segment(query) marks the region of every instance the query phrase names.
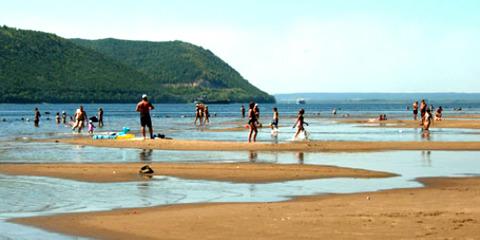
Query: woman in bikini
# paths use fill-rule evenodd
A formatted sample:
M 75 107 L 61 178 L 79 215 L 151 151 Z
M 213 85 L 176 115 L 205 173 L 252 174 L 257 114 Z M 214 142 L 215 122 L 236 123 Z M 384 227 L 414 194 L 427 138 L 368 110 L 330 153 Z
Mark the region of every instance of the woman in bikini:
M 425 115 L 424 113 L 423 122 L 423 130 L 425 131 L 429 131 L 429 128 L 432 122 L 433 116 L 432 118 L 432 114 L 430 110 L 431 109 L 427 109 Z
M 248 124 L 250 129 L 249 133 L 248 142 L 254 142 L 256 141 L 256 137 L 258 132 L 257 125 L 258 122 L 257 115 L 254 109 L 255 108 L 255 104 L 256 103 L 252 102 L 249 104 L 248 117 L 249 119 Z M 253 140 L 252 138 L 253 136 Z
M 204 115 L 205 119 L 204 123 L 207 124 L 209 124 L 210 112 L 209 114 L 208 106 L 205 106 L 204 111 Z
M 422 122 L 423 125 L 424 114 L 425 115 L 427 109 L 427 105 L 424 99 L 422 99 L 420 106 L 420 110 Z
M 195 116 L 194 125 L 197 125 L 197 121 L 199 121 L 199 125 L 202 126 L 203 124 L 203 104 L 196 104 L 195 112 Z

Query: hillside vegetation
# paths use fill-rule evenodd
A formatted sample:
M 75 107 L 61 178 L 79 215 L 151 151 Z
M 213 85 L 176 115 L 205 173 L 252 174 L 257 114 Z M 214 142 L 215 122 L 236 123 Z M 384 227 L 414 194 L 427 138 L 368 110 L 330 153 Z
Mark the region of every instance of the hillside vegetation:
M 146 93 L 158 102 L 189 102 L 202 99 L 211 102 L 242 102 L 252 100 L 268 102 L 273 101 L 273 97 L 259 90 L 247 82 L 234 70 L 210 52 L 199 47 L 184 42 L 171 42 L 159 43 L 115 40 L 111 39 L 94 41 L 64 39 L 55 35 L 36 31 L 20 30 L 3 26 L 0 30 L 0 102 L 136 102 L 142 93 Z
M 163 42 L 132 41 L 113 39 L 91 40 L 71 39 L 76 43 L 102 53 L 133 68 L 146 75 L 154 82 L 162 85 L 164 89 L 174 93 L 187 95 L 191 98 L 202 98 L 208 101 L 229 101 L 233 100 L 246 102 L 252 99 L 263 102 L 269 102 L 274 101 L 272 97 L 258 89 L 243 78 L 240 74 L 210 51 L 188 43 L 179 41 Z

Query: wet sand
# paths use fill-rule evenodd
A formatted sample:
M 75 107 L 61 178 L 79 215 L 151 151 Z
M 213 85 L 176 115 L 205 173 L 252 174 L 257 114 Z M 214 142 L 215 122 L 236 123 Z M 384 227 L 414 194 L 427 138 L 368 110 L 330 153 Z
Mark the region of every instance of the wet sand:
M 337 141 L 310 141 L 281 143 L 277 144 L 260 142 L 255 143 L 239 142 L 217 141 L 189 140 L 164 140 L 160 139 L 156 140 L 93 140 L 90 138 L 86 138 L 76 137 L 78 138 L 40 140 L 46 141 L 77 145 L 103 147 L 120 148 L 154 149 L 169 150 L 195 150 L 218 151 L 295 151 L 318 152 L 322 151 L 341 152 L 381 151 L 384 150 L 480 150 L 480 142 L 438 142 L 420 141 L 376 142 Z
M 348 119 L 346 120 L 337 120 L 338 124 L 339 123 L 360 124 L 369 127 L 388 127 L 399 128 L 397 127 L 404 128 L 421 128 L 420 124 L 420 120 L 416 121 L 412 120 L 401 120 L 393 119 L 395 120 L 378 121 L 374 121 L 367 119 Z M 432 129 L 437 128 L 451 128 L 474 129 L 480 129 L 480 120 L 474 119 L 455 119 L 458 117 L 451 117 L 441 120 L 443 121 L 434 121 L 431 127 Z
M 73 214 L 17 219 L 13 221 L 67 234 L 104 239 L 411 239 L 415 238 L 426 239 L 477 239 L 480 234 L 480 178 L 431 178 L 420 180 L 429 187 L 414 189 L 401 189 L 367 193 L 306 197 L 284 202 L 266 203 L 219 203 L 187 204 L 135 209 L 125 209 L 110 211 Z
M 463 115 L 452 115 L 446 116 L 446 118 L 451 119 L 476 119 L 480 118 L 480 115 L 476 114 L 465 114 Z
M 155 172 L 154 175 L 171 176 L 189 179 L 194 179 L 224 181 L 244 183 L 262 183 L 295 180 L 339 177 L 372 178 L 391 177 L 397 175 L 389 173 L 358 169 L 331 166 L 286 164 L 240 163 L 154 163 L 150 165 Z M 138 163 L 111 164 L 107 163 L 97 164 L 62 164 L 0 164 L 0 173 L 14 175 L 44 176 L 91 182 L 117 182 L 147 180 L 147 176 L 138 174 L 139 169 L 146 164 Z

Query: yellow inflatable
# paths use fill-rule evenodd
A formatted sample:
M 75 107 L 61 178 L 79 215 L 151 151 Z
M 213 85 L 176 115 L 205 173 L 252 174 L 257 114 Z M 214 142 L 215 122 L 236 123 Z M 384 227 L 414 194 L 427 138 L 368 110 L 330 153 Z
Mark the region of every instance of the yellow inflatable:
M 122 140 L 135 138 L 135 135 L 133 134 L 122 134 L 124 135 L 119 135 L 115 138 L 118 140 Z

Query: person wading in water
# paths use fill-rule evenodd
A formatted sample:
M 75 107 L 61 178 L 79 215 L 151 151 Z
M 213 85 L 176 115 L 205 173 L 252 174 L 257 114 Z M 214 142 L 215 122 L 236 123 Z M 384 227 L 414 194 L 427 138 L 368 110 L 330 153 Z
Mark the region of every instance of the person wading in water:
M 151 118 L 150 114 L 150 110 L 154 110 L 154 106 L 148 101 L 148 98 L 146 94 L 142 94 L 142 100 L 138 103 L 136 107 L 136 111 L 140 113 L 141 132 L 144 139 L 146 139 L 145 127 L 148 127 L 149 129 L 150 138 L 153 139 L 153 131 Z

